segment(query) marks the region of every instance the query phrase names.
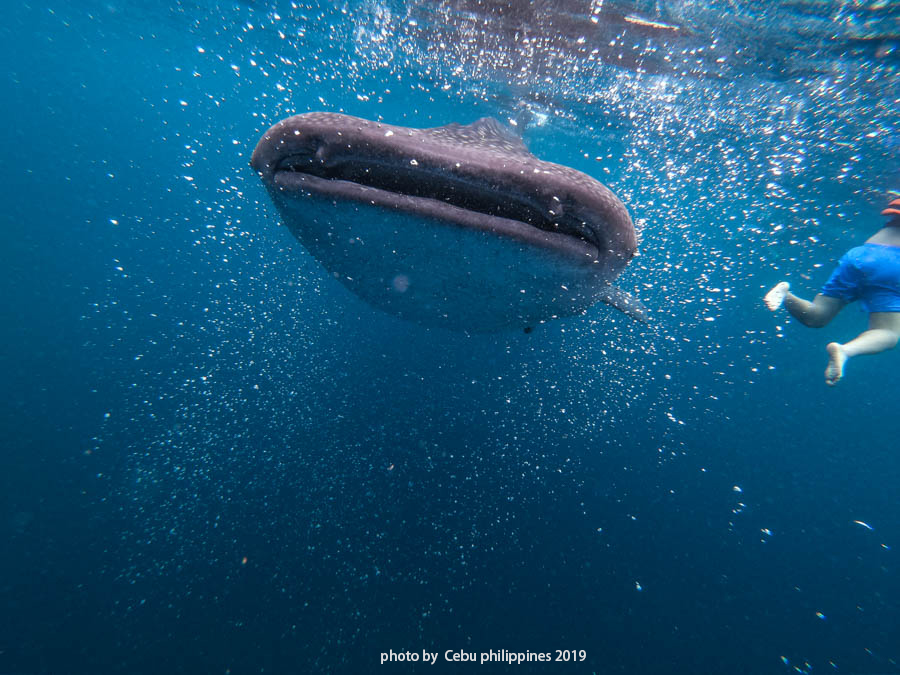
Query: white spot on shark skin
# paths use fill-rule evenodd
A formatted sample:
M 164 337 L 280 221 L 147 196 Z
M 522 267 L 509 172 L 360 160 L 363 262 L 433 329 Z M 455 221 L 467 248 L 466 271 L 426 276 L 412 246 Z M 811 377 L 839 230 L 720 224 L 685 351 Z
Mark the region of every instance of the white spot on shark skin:
M 410 283 L 409 279 L 405 274 L 397 274 L 392 281 L 392 285 L 393 289 L 399 293 L 403 293 L 407 291 L 409 287 Z

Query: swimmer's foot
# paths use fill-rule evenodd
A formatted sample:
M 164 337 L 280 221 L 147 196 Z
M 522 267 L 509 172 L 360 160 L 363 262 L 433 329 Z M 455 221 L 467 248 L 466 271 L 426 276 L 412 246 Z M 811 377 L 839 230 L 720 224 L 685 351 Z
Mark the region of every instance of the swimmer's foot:
M 829 355 L 829 362 L 825 371 L 825 376 L 826 384 L 833 387 L 842 377 L 843 369 L 848 357 L 842 345 L 838 343 L 833 342 L 828 344 L 826 348 Z
M 780 282 L 769 291 L 764 297 L 764 303 L 770 311 L 775 311 L 781 307 L 788 292 L 790 287 L 789 282 Z

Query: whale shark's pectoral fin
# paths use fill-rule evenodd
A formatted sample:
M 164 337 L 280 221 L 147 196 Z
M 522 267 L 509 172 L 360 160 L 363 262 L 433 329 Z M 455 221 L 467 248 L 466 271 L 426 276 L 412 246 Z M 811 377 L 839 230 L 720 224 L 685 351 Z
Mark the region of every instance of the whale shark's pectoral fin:
M 613 285 L 609 285 L 602 293 L 599 299 L 606 304 L 643 323 L 649 323 L 651 320 L 647 309 L 642 302 L 627 292 Z

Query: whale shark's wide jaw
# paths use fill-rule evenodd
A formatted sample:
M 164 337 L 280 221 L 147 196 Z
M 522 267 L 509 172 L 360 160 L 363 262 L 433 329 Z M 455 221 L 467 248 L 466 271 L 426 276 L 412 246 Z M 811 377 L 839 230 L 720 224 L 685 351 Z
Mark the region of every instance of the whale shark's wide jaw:
M 615 266 L 622 267 L 634 253 L 633 229 L 626 211 L 613 195 L 597 184 L 588 188 L 577 183 L 584 175 L 536 159 L 517 138 L 503 136 L 510 133 L 484 119 L 468 127 L 447 127 L 430 130 L 412 130 L 340 116 L 314 113 L 289 118 L 272 127 L 259 142 L 251 161 L 277 200 L 301 192 L 329 195 L 336 199 L 363 200 L 460 225 L 511 237 L 534 245 L 576 254 L 576 263 L 595 262 L 612 257 L 620 260 Z M 597 186 L 607 194 L 598 194 Z
M 323 145 L 310 147 L 307 153 L 293 153 L 276 160 L 270 182 L 282 192 L 305 191 L 331 195 L 338 198 L 372 201 L 395 207 L 404 202 L 409 210 L 433 214 L 440 210 L 440 204 L 456 208 L 443 210 L 450 221 L 455 216 L 465 224 L 478 222 L 480 215 L 488 230 L 496 218 L 507 220 L 507 230 L 517 222 L 520 238 L 533 239 L 534 230 L 568 237 L 581 250 L 586 244 L 595 250 L 586 255 L 595 260 L 605 248 L 598 229 L 567 213 L 565 204 L 553 197 L 543 209 L 534 197 L 523 194 L 512 186 L 498 185 L 455 175 L 447 171 L 421 169 L 407 158 L 395 163 L 371 159 L 359 154 L 349 157 L 340 157 Z

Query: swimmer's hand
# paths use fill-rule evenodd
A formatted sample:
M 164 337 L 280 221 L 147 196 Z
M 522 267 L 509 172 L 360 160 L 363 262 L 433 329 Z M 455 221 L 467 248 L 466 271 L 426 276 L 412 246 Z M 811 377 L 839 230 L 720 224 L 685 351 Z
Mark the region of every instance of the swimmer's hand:
M 789 282 L 780 282 L 774 287 L 764 296 L 763 300 L 766 306 L 769 310 L 774 312 L 781 307 L 788 292 L 790 287 Z

